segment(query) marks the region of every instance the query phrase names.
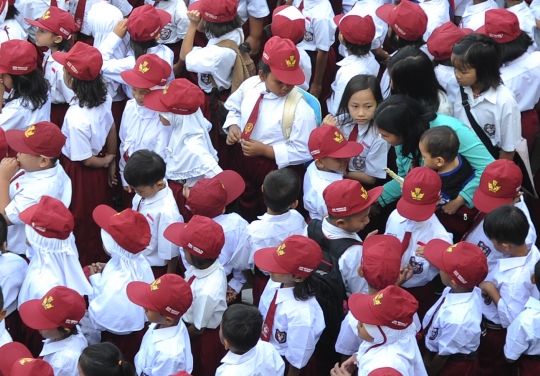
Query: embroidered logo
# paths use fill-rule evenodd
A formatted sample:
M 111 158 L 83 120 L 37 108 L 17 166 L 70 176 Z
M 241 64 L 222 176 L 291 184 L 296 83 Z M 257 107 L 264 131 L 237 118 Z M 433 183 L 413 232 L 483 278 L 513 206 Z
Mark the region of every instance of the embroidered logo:
M 46 20 L 50 18 L 50 12 L 48 9 L 42 16 L 41 18 L 44 20 Z
M 373 299 L 373 303 L 375 306 L 383 304 L 382 303 L 383 293 L 378 293 Z
M 287 339 L 287 332 L 282 332 L 276 329 L 275 336 L 276 341 L 281 344 L 285 343 Z
M 429 340 L 436 340 L 434 339 L 438 336 L 439 332 L 439 328 L 433 328 L 429 337 Z
M 416 260 L 415 256 L 411 256 L 409 263 L 412 266 L 413 270 L 413 274 L 422 274 L 423 270 L 423 262 L 421 261 L 416 261 Z
M 485 133 L 490 137 L 492 137 L 494 136 L 496 132 L 496 128 L 494 124 L 485 124 L 483 128 L 484 128 Z
M 295 57 L 292 54 L 288 60 L 286 60 L 286 62 L 287 68 L 291 68 L 295 67 L 296 63 Z
M 480 241 L 478 244 L 478 246 L 486 256 L 487 258 L 491 252 L 491 251 L 490 247 L 486 245 L 483 241 Z
M 164 87 L 163 91 L 163 95 L 166 95 L 168 91 L 169 85 L 168 85 Z
M 425 194 L 421 192 L 421 188 L 415 188 L 415 190 L 410 192 L 413 199 L 414 200 L 421 201 L 423 198 Z
M 224 184 L 222 183 L 220 183 L 223 189 L 226 189 Z
M 488 182 L 488 190 L 491 192 L 496 193 L 500 190 L 501 186 L 498 185 L 498 181 L 496 180 L 491 181 L 493 182 Z
M 30 358 L 22 358 L 18 360 L 18 361 L 21 366 L 23 366 L 27 363 L 33 362 L 36 359 Z
M 278 256 L 282 256 L 285 255 L 285 251 L 284 250 L 286 247 L 286 245 L 282 243 L 282 245 L 281 243 L 277 249 L 277 252 Z
M 453 249 L 458 245 L 456 244 L 453 245 L 447 248 L 446 252 L 451 253 L 453 252 Z
M 159 289 L 159 284 L 161 283 L 161 279 L 158 279 L 154 281 L 150 284 L 150 287 L 151 291 L 155 291 Z
M 361 186 L 361 197 L 366 200 L 368 199 L 368 193 L 363 186 L 362 188 Z
M 139 71 L 144 74 L 148 72 L 150 68 L 148 66 L 148 62 L 146 61 L 142 62 L 144 63 L 139 64 Z
M 342 143 L 344 140 L 344 139 L 343 135 L 339 132 L 334 132 L 335 137 L 332 139 L 338 143 Z
M 34 135 L 35 133 L 35 125 L 33 125 L 29 127 L 24 133 L 25 137 L 29 138 L 30 137 Z
M 55 307 L 54 306 L 52 303 L 54 300 L 55 299 L 51 296 L 47 297 L 46 296 L 43 300 L 42 305 L 46 311 L 47 310 Z
M 247 133 L 245 134 L 252 132 L 253 128 L 254 128 L 254 124 L 252 123 L 247 123 L 245 129 L 244 133 Z

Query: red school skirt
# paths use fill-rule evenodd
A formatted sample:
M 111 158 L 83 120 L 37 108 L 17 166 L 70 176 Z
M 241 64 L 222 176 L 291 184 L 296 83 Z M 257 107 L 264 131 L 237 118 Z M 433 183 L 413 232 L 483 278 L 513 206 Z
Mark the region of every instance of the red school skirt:
M 521 112 L 521 129 L 522 137 L 526 139 L 529 153 L 530 156 L 532 156 L 533 147 L 535 139 L 538 134 L 540 129 L 538 113 L 534 108 L 530 110 Z
M 436 303 L 439 298 L 435 293 L 435 285 L 433 281 L 429 281 L 426 285 L 417 287 L 403 288 L 407 291 L 418 301 L 419 305 L 418 311 L 417 311 L 420 321 L 422 321 L 425 315 L 430 308 Z
M 208 376 L 215 375 L 217 369 L 221 363 L 221 359 L 226 355 L 227 351 L 221 342 L 219 335 L 219 326 L 218 328 L 212 329 L 206 328 L 203 334 L 196 338 L 191 338 L 191 350 L 193 357 L 193 376 Z
M 440 371 L 439 376 L 457 376 L 455 375 L 464 376 L 475 376 L 475 359 L 466 359 L 468 355 L 462 354 L 456 354 L 449 357 L 442 370 Z
M 253 282 L 252 291 L 253 301 L 253 305 L 258 308 L 259 306 L 260 299 L 268 282 L 270 279 L 270 277 L 261 272 L 256 266 L 255 271 Z
M 103 168 L 95 169 L 84 166 L 82 162 L 78 161 L 72 161 L 63 154 L 59 157 L 66 174 L 70 177 L 72 184 L 72 200 L 69 208 L 74 217 L 75 223 L 74 232 L 75 240 L 79 254 L 79 259 L 82 267 L 97 262 L 107 262 L 109 258 L 103 250 L 100 229 L 94 221 L 92 215 L 94 209 L 99 205 L 103 204 L 113 206 L 111 190 L 108 184 L 108 178 L 107 169 Z
M 139 351 L 142 340 L 148 328 L 148 325 L 146 325 L 142 330 L 136 331 L 126 335 L 118 335 L 104 330 L 101 334 L 101 342 L 108 342 L 112 343 L 118 347 L 123 356 L 123 359 L 134 365 L 134 359 L 138 351 Z
M 536 376 L 540 375 L 540 356 L 538 355 L 532 356 L 526 355 L 522 355 L 513 365 L 512 376 Z
M 68 103 L 54 103 L 52 104 L 51 105 L 51 114 L 50 118 L 52 123 L 56 125 L 61 129 L 64 121 L 65 115 L 70 106 Z
M 477 356 L 475 364 L 475 371 L 477 376 L 491 376 L 495 375 L 500 376 L 511 376 L 513 365 L 507 362 L 504 355 L 504 348 L 507 330 L 498 325 L 492 323 L 484 318 L 482 322 L 482 327 L 485 332 L 480 339 L 480 344 L 477 352 Z

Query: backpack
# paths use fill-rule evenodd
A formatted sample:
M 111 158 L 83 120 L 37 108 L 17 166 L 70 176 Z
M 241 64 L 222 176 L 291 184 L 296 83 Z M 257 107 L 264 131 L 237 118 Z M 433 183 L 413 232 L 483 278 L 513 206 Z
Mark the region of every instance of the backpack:
M 339 239 L 327 239 L 322 232 L 322 221 L 317 219 L 312 219 L 308 226 L 308 237 L 316 241 L 321 247 L 323 255 L 323 259 L 313 274 L 316 284 L 317 296 L 317 300 L 323 312 L 326 326 L 319 340 L 322 345 L 334 345 L 340 332 L 341 325 L 346 313 L 345 305 L 344 304 L 347 299 L 346 291 L 338 264 L 339 259 L 348 248 L 353 245 L 362 243 L 354 239 L 347 238 Z

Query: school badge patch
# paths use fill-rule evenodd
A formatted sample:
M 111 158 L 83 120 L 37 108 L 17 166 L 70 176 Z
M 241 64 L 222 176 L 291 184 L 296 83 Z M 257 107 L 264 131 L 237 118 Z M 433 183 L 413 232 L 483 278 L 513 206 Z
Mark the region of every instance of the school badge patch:
M 286 342 L 287 338 L 287 332 L 282 332 L 276 329 L 275 334 L 275 338 L 278 343 L 282 344 Z
M 423 262 L 417 262 L 414 256 L 413 255 L 410 259 L 410 262 L 409 262 L 413 269 L 413 274 L 421 274 L 423 271 Z
M 486 256 L 487 258 L 491 252 L 491 251 L 490 247 L 486 245 L 483 241 L 480 241 L 478 244 L 478 246 Z
M 439 328 L 433 328 L 431 331 L 431 333 L 429 337 L 429 340 L 435 340 L 436 336 L 437 337 L 439 333 Z

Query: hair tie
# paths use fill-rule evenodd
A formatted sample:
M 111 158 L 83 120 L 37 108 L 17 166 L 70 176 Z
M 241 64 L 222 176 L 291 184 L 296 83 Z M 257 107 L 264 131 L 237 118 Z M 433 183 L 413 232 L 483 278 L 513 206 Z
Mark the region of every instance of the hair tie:
M 119 360 L 118 365 L 121 366 L 122 364 L 122 360 Z

